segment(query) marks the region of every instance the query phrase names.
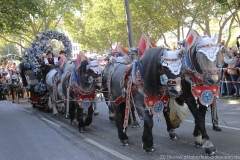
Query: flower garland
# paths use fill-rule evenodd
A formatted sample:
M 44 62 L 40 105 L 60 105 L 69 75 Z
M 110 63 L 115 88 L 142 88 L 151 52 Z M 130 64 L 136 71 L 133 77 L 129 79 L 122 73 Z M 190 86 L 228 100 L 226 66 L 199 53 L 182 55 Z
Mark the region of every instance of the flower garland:
M 64 49 L 66 53 L 66 57 L 70 58 L 71 56 L 72 47 L 70 39 L 62 33 L 61 33 L 57 31 L 44 31 L 36 36 L 36 38 L 31 45 L 31 47 L 27 48 L 22 52 L 22 56 L 23 60 L 21 64 L 20 63 L 19 68 L 21 72 L 21 76 L 23 81 L 23 85 L 28 87 L 26 87 L 26 89 L 34 92 L 42 92 L 46 90 L 46 88 L 44 82 L 45 78 L 43 74 L 42 73 L 42 64 L 41 57 L 42 59 L 42 54 L 47 52 L 48 50 L 52 50 L 51 46 L 49 45 L 49 41 L 53 39 L 55 39 L 59 41 L 61 41 L 64 46 Z M 27 70 L 33 70 L 34 73 L 36 78 L 39 82 L 37 85 L 33 86 L 28 85 L 24 72 Z

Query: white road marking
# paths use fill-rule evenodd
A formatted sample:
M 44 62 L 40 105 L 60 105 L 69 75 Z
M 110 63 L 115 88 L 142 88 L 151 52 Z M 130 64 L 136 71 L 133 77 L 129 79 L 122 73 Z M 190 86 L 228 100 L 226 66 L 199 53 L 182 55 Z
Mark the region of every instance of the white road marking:
M 24 109 L 21 109 L 21 110 L 30 114 L 33 112 L 29 111 L 28 111 Z
M 220 127 L 229 129 L 236 130 L 240 131 L 240 128 L 231 127 L 227 126 L 217 125 Z M 186 120 L 184 121 L 195 123 L 194 121 L 190 120 Z M 206 123 L 204 124 L 212 126 L 212 124 L 210 123 Z
M 46 121 L 46 122 L 56 126 L 56 127 L 60 127 L 62 126 L 58 124 L 49 120 L 45 118 L 40 118 L 45 121 Z
M 119 158 L 125 160 L 133 160 L 131 158 L 127 157 L 122 154 L 111 149 L 98 143 L 97 142 L 92 140 L 88 138 L 85 138 L 84 140 L 91 144 L 100 148 L 106 151 Z

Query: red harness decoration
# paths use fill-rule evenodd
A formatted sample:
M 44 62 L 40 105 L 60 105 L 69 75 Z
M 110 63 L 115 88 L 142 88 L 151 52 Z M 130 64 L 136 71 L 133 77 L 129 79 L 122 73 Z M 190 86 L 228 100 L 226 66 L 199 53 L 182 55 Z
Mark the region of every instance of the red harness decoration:
M 200 103 L 203 105 L 208 106 L 212 104 L 215 96 L 217 96 L 219 92 L 219 87 L 218 85 L 208 86 L 198 86 L 193 84 L 191 88 L 192 88 L 191 91 L 193 95 L 195 98 L 199 98 Z
M 191 78 L 192 81 L 196 81 L 193 83 L 197 83 L 195 82 L 202 84 L 203 82 L 203 76 L 202 75 L 198 73 L 194 73 L 190 72 L 191 73 L 185 72 L 185 75 L 187 79 L 188 77 Z
M 164 106 L 167 106 L 168 105 L 169 97 L 167 94 L 162 97 L 153 97 L 149 95 L 145 94 L 144 99 L 145 104 L 147 109 L 151 110 L 153 114 L 154 115 L 155 115 L 159 116 L 162 112 L 164 108 Z
M 95 95 L 95 88 L 92 86 L 90 89 L 86 90 L 82 89 L 79 85 L 78 88 L 76 85 L 73 90 L 77 95 L 77 101 L 81 108 L 86 109 L 87 109 L 92 105 L 90 104 L 94 101 Z
M 126 97 L 120 96 L 113 102 L 117 105 L 117 106 L 126 100 Z M 132 86 L 131 91 L 132 94 L 134 94 L 138 91 L 138 87 L 139 86 L 136 85 Z
M 128 125 L 129 113 L 131 112 L 131 108 L 130 99 L 132 97 L 130 97 L 132 85 L 132 77 L 131 74 L 128 78 L 127 86 L 126 95 L 126 104 L 125 113 L 124 122 L 123 126 L 124 128 L 123 132 L 125 132 L 125 130 Z
M 58 78 L 58 71 L 54 74 L 53 79 L 53 85 L 52 89 L 53 95 L 53 101 L 57 101 L 57 92 Z
M 77 98 L 78 104 L 79 104 L 81 108 L 86 109 L 87 109 L 92 105 L 90 104 L 94 101 L 95 95 L 94 93 L 93 93 L 89 95 L 85 95 L 77 94 Z
M 73 80 L 72 81 L 70 77 L 71 84 L 70 89 L 77 94 L 77 101 L 81 108 L 86 109 L 88 109 L 91 105 L 94 100 L 95 96 L 95 89 L 94 85 L 90 86 L 92 87 L 88 89 L 84 89 L 76 83 L 76 85 Z

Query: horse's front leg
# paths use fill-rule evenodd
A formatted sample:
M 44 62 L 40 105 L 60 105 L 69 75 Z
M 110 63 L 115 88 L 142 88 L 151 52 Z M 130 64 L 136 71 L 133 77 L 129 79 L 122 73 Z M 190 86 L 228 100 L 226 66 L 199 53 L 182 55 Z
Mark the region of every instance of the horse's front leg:
M 94 102 L 92 103 L 94 107 L 94 115 L 98 115 L 99 113 L 97 106 L 97 102 L 96 102 L 98 99 L 97 94 L 94 99 Z M 99 94 L 98 93 L 98 95 L 99 95 Z M 101 95 L 100 94 L 100 96 L 101 96 Z
M 132 117 L 133 117 L 133 125 L 132 126 L 133 128 L 136 128 L 140 126 L 137 120 L 137 118 L 136 119 L 135 108 L 133 106 L 131 107 Z M 132 104 L 133 105 L 133 104 Z
M 70 101 L 69 104 L 69 112 L 70 124 L 72 125 L 76 125 L 77 123 L 75 112 L 76 106 L 75 107 L 74 102 Z
M 10 95 L 12 98 L 12 103 L 15 103 L 14 94 L 15 94 L 13 90 L 14 89 L 11 89 L 10 94 Z
M 19 98 L 20 92 L 18 92 L 20 91 L 16 92 L 16 99 L 18 103 L 20 103 L 19 100 Z
M 210 140 L 209 136 L 207 134 L 205 126 L 205 121 L 206 107 L 200 104 L 199 103 L 199 108 L 197 108 L 196 102 L 194 98 L 192 98 L 189 100 L 185 102 L 188 104 L 189 109 L 193 115 L 195 119 L 195 126 L 193 134 L 195 138 L 195 143 L 196 147 L 199 147 L 204 146 L 205 150 L 205 153 L 208 155 L 214 155 L 216 151 L 215 147 L 214 146 Z
M 205 153 L 208 155 L 214 155 L 216 151 L 216 149 L 210 140 L 210 139 L 207 133 L 205 125 L 205 119 L 207 108 L 207 107 L 200 104 L 199 105 L 199 111 L 201 114 L 204 120 L 204 122 L 201 127 L 202 140 L 204 148 L 205 148 Z
M 128 146 L 129 144 L 129 142 L 127 134 L 126 135 L 127 128 L 124 130 L 123 124 L 124 122 L 125 111 L 126 105 L 127 104 L 123 103 L 117 106 L 113 103 L 112 103 L 114 108 L 115 114 L 115 121 L 118 132 L 118 136 L 121 141 L 123 144 L 123 146 Z
M 78 107 L 77 108 L 77 118 L 79 131 L 80 133 L 84 133 L 85 131 L 85 124 L 83 119 L 84 113 L 83 115 L 83 110 L 76 101 L 74 104 L 74 106 Z
M 172 124 L 170 120 L 170 110 L 169 106 L 165 107 L 164 106 L 163 114 L 166 121 L 167 129 L 167 130 L 169 133 L 170 138 L 173 139 L 177 139 L 178 136 L 176 132 L 175 133 L 175 128 Z
M 85 126 L 89 126 L 92 122 L 92 117 L 94 112 L 93 107 L 93 102 L 89 108 L 88 107 L 88 112 L 87 116 L 85 120 Z
M 146 152 L 150 152 L 154 151 L 153 142 L 152 127 L 153 129 L 153 117 L 152 113 L 150 116 L 149 111 L 144 110 L 146 111 L 143 112 L 144 122 L 144 129 L 142 139 L 143 144 L 143 148 Z

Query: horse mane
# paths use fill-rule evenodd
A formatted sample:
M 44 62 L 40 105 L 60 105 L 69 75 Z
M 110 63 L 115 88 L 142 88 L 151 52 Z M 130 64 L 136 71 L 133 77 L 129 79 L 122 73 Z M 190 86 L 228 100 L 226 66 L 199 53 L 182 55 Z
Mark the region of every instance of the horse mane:
M 88 60 L 84 60 L 81 62 L 81 66 L 79 67 L 79 71 L 80 75 L 87 73 L 86 72 L 86 67 L 89 63 Z
M 144 56 L 142 60 L 142 75 L 144 90 L 153 95 L 155 95 L 159 93 L 160 83 L 160 74 L 159 70 L 162 66 L 160 62 L 161 58 L 161 57 L 166 49 L 167 48 L 157 47 L 153 47 L 155 48 L 151 48 L 145 51 Z

